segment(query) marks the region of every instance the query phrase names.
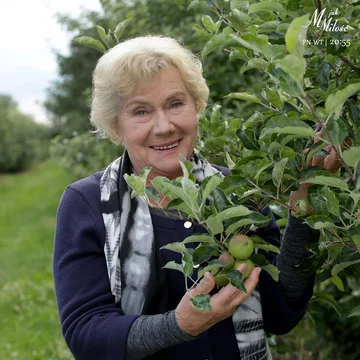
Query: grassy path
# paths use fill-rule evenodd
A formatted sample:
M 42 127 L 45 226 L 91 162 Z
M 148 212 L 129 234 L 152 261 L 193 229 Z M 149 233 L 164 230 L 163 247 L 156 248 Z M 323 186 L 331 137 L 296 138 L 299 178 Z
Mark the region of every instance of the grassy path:
M 65 345 L 61 335 L 54 294 L 52 276 L 52 256 L 55 216 L 60 197 L 67 184 L 73 181 L 72 177 L 53 163 L 46 162 L 28 172 L 14 175 L 0 175 L 0 315 L 0 359 L 43 360 L 67 360 L 72 358 Z

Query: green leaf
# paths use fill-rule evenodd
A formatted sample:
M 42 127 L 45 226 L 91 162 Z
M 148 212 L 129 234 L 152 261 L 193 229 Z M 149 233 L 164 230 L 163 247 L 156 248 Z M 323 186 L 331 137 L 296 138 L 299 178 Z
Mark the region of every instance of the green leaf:
M 138 195 L 141 196 L 145 195 L 146 189 L 147 178 L 151 170 L 151 167 L 146 167 L 141 170 L 141 172 L 139 176 L 137 176 L 134 174 L 129 175 L 127 174 L 124 175 L 124 179 L 127 183 L 133 190 L 131 197 L 132 198 Z
M 209 263 L 206 267 L 202 268 L 199 269 L 198 274 L 198 278 L 200 278 L 204 275 L 206 271 L 208 271 L 212 273 L 216 273 L 219 270 L 223 268 L 227 265 L 224 261 L 217 260 L 213 260 L 209 262 Z
M 103 53 L 107 50 L 106 49 L 102 43 L 100 41 L 88 36 L 82 36 L 80 37 L 74 38 L 73 41 L 74 43 L 93 48 Z
M 189 251 L 185 246 L 183 242 L 175 242 L 164 245 L 160 249 L 160 250 L 167 249 L 165 250 L 170 250 L 179 253 L 184 254 L 189 252 Z
M 201 56 L 204 58 L 213 51 L 218 48 L 222 49 L 223 48 L 231 43 L 231 38 L 223 32 L 220 33 L 215 35 L 207 42 L 205 44 L 203 48 Z
M 287 13 L 287 11 L 280 3 L 276 2 L 260 2 L 262 3 L 256 2 L 258 3 L 252 4 L 249 8 L 248 13 L 249 15 L 253 13 L 260 12 L 264 11 L 273 12 Z
M 157 202 L 161 201 L 160 200 L 160 195 L 153 187 L 147 186 L 145 188 L 146 195 L 150 198 L 154 199 Z
M 315 229 L 318 230 L 326 228 L 334 228 L 335 226 L 334 222 L 328 217 L 324 215 L 313 215 L 306 218 L 305 221 L 310 227 Z
M 354 308 L 353 308 L 347 317 L 360 316 L 360 305 L 358 305 Z
M 245 226 L 253 224 L 268 224 L 270 220 L 262 214 L 254 212 L 255 213 L 251 214 L 247 217 L 239 220 L 227 227 L 226 231 L 226 235 L 229 235 L 234 232 L 239 232 L 239 230 Z
M 350 166 L 356 168 L 358 163 L 360 162 L 360 147 L 351 147 L 350 149 L 346 150 L 343 151 L 343 157 L 346 163 Z
M 333 277 L 343 270 L 348 267 L 353 265 L 358 264 L 360 263 L 360 258 L 359 260 L 355 260 L 346 262 L 343 262 L 339 264 L 337 264 L 332 268 L 331 273 Z
M 259 144 L 257 142 L 254 137 L 254 132 L 250 130 L 244 129 L 238 129 L 236 132 L 237 137 L 240 139 L 246 149 L 253 150 L 259 150 L 260 148 Z
M 184 276 L 187 277 L 191 276 L 194 268 L 193 257 L 190 253 L 186 252 L 187 253 L 183 253 L 182 258 L 182 263 Z
M 270 275 L 274 280 L 274 281 L 278 282 L 279 278 L 279 271 L 276 266 L 272 265 L 266 258 L 263 254 L 254 254 L 249 257 L 249 258 L 255 265 L 260 267 L 265 271 L 269 273 Z
M 250 236 L 253 241 L 254 245 L 254 247 L 260 249 L 264 250 L 268 252 L 272 251 L 278 254 L 280 254 L 280 251 L 278 247 L 268 243 L 260 237 L 255 235 L 251 236 Z
M 294 269 L 295 267 L 297 273 L 307 276 L 316 273 L 317 270 L 320 269 L 328 257 L 328 252 L 324 250 L 325 251 L 318 252 L 307 257 L 303 258 L 299 264 L 294 266 Z
M 225 98 L 230 98 L 234 99 L 243 100 L 250 102 L 254 102 L 260 104 L 262 104 L 260 99 L 255 95 L 254 95 L 249 92 L 238 92 L 236 93 L 231 93 L 225 96 Z
M 254 212 L 250 210 L 245 206 L 243 205 L 239 205 L 229 208 L 228 208 L 215 215 L 210 216 L 207 220 L 211 218 L 212 221 L 214 219 L 221 220 L 227 219 L 231 218 L 244 216 L 249 215 Z
M 210 178 L 207 182 L 203 191 L 202 198 L 203 198 L 201 206 L 202 207 L 205 203 L 208 197 L 214 189 L 220 185 L 223 181 L 223 177 L 219 174 L 216 174 Z
M 296 135 L 299 137 L 310 137 L 315 135 L 315 131 L 308 125 L 304 122 L 300 120 L 289 118 L 285 116 L 279 116 L 281 117 L 272 118 L 263 129 L 260 138 L 262 138 L 267 135 L 274 134 L 272 133 L 281 134 L 291 134 Z
M 194 265 L 195 264 L 201 264 L 209 260 L 213 254 L 214 252 L 214 247 L 208 244 L 204 244 L 206 245 L 199 245 L 194 251 L 192 255 Z
M 330 114 L 335 113 L 335 119 L 339 118 L 341 114 L 343 106 L 346 100 L 356 92 L 360 91 L 360 80 L 354 80 L 342 86 L 336 91 L 328 96 L 325 102 L 325 108 L 327 113 Z
M 303 88 L 303 79 L 306 69 L 306 60 L 301 56 L 300 56 L 293 53 L 288 55 L 287 55 L 283 58 L 275 61 L 276 65 L 279 67 L 293 79 L 294 79 L 301 89 Z
M 268 59 L 270 59 L 272 55 L 272 50 L 271 45 L 268 41 L 268 37 L 264 35 L 262 35 L 244 34 L 240 36 L 234 34 L 230 34 L 230 36 L 243 46 L 246 48 L 253 50 L 256 53 L 261 53 L 265 55 Z
M 216 242 L 213 237 L 207 234 L 194 234 L 184 239 L 183 243 L 185 244 L 188 243 L 200 243 L 216 244 Z
M 247 293 L 247 291 L 244 284 L 243 279 L 244 278 L 243 273 L 237 270 L 232 270 L 226 274 L 226 278 L 228 278 L 231 284 L 239 290 L 244 292 Z
M 334 192 L 330 191 L 327 187 L 323 187 L 321 190 L 321 192 L 322 196 L 325 198 L 327 204 L 328 210 L 330 213 L 336 216 L 338 216 L 340 215 L 339 206 L 339 201 L 336 196 Z
M 269 63 L 265 60 L 261 58 L 251 58 L 241 69 L 241 74 L 242 74 L 249 70 L 256 69 L 260 71 L 266 71 L 268 67 Z
M 228 21 L 230 21 L 230 26 L 241 32 L 242 31 L 247 27 L 249 22 L 251 21 L 251 17 L 237 9 L 233 9 L 227 16 Z
M 215 34 L 215 25 L 212 19 L 209 15 L 202 15 L 202 17 L 201 19 L 204 26 L 207 31 L 213 34 L 214 32 Z
M 283 103 L 280 97 L 280 94 L 278 89 L 276 88 L 272 88 L 266 87 L 262 93 L 262 96 L 273 106 L 277 109 L 281 110 L 283 106 Z
M 127 19 L 117 24 L 117 25 L 114 31 L 114 34 L 117 40 L 119 40 L 123 32 L 131 20 L 131 17 Z
M 179 271 L 183 273 L 183 269 L 182 265 L 179 264 L 174 261 L 171 261 L 169 262 L 161 268 L 175 270 Z
M 235 206 L 221 188 L 215 188 L 212 193 L 212 199 L 211 201 L 215 208 L 218 213 L 231 206 Z
M 344 190 L 348 190 L 348 184 L 343 180 L 342 179 L 328 176 L 317 176 L 311 177 L 311 176 L 305 180 L 300 182 L 301 183 L 306 183 L 317 184 L 326 186 L 335 187 Z
M 340 307 L 332 295 L 324 293 L 315 293 L 312 298 L 312 301 L 316 301 L 322 303 L 328 304 L 329 305 L 336 311 L 340 318 L 341 314 Z
M 336 275 L 331 277 L 331 280 L 333 283 L 340 291 L 344 292 L 344 286 L 342 281 L 341 278 Z
M 360 234 L 356 234 L 352 236 L 351 239 L 352 240 L 356 247 L 358 252 L 360 253 Z
M 194 307 L 198 309 L 203 311 L 204 310 L 211 311 L 210 300 L 210 295 L 208 294 L 200 294 L 191 299 L 190 297 L 190 300 Z
M 287 31 L 285 36 L 285 40 L 287 48 L 290 53 L 294 53 L 302 58 L 304 52 L 306 36 L 308 27 L 303 26 L 308 23 L 309 16 L 308 14 L 301 17 L 295 18 L 291 23 Z
M 99 36 L 102 41 L 107 45 L 108 45 L 108 43 L 106 37 L 106 32 L 104 28 L 98 25 L 95 25 L 96 28 Z
M 288 161 L 288 158 L 283 158 L 285 159 L 281 159 L 279 162 L 275 163 L 272 174 L 272 177 L 274 185 L 278 188 L 280 187 L 284 173 L 284 171 Z

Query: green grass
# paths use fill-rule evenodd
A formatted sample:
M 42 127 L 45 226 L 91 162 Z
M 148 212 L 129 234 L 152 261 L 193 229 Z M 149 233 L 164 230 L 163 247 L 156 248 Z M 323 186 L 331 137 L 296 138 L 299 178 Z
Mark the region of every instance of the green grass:
M 0 312 L 0 359 L 43 360 L 64 360 L 73 359 L 62 338 L 54 294 L 52 274 L 52 254 L 56 211 L 62 193 L 67 185 L 73 181 L 72 176 L 52 162 L 46 162 L 29 171 L 21 174 L 0 176 Z

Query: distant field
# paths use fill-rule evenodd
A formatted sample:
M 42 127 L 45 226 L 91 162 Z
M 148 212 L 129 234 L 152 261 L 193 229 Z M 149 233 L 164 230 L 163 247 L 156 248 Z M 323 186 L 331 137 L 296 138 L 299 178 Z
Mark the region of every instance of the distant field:
M 0 175 L 0 327 L 1 331 L 0 342 L 0 359 L 43 360 L 68 360 L 73 359 L 62 338 L 57 312 L 52 279 L 52 256 L 55 216 L 60 197 L 65 187 L 73 181 L 72 177 L 54 163 L 46 162 L 27 172 L 14 175 Z

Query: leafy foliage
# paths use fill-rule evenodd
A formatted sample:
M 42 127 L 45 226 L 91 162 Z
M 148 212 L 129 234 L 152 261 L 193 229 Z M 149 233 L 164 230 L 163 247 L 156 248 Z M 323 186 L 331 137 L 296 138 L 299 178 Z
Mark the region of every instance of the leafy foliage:
M 0 172 L 15 172 L 27 169 L 36 162 L 45 159 L 48 153 L 47 147 L 49 143 L 50 131 L 46 126 L 35 123 L 31 117 L 20 112 L 16 104 L 9 95 L 0 95 Z

